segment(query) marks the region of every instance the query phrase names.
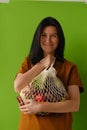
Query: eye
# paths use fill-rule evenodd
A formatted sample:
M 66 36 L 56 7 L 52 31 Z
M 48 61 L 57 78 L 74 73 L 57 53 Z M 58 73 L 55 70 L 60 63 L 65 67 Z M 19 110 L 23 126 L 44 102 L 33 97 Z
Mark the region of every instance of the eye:
M 41 37 L 46 37 L 46 35 L 47 34 L 43 33 L 42 32 Z
M 51 37 L 58 37 L 57 34 L 52 34 Z

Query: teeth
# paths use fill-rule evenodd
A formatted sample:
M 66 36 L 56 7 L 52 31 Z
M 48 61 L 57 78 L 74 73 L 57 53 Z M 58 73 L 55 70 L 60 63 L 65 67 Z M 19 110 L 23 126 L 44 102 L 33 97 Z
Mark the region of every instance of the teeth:
M 43 44 L 46 46 L 51 46 L 53 45 L 49 45 Z

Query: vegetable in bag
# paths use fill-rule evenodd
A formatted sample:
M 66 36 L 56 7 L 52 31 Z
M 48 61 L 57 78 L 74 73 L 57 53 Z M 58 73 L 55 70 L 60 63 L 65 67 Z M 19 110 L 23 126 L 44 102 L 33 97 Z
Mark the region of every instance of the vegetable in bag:
M 33 79 L 32 79 L 31 83 L 29 83 L 26 87 L 21 90 L 20 95 L 22 98 L 25 103 L 26 101 L 26 99 L 32 99 L 38 102 L 55 102 L 64 101 L 66 99 L 67 93 L 65 88 L 62 82 L 56 75 L 56 71 L 54 67 L 53 66 L 54 63 L 52 63 L 52 65 L 48 68 L 50 69 L 45 69 L 38 75 Z M 46 113 L 37 113 L 40 114 L 48 114 Z

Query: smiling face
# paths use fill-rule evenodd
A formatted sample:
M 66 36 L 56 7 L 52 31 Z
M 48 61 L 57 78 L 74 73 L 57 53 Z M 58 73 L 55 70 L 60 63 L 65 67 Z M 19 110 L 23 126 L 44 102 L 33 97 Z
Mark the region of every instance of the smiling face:
M 41 47 L 44 53 L 44 57 L 45 56 L 49 54 L 55 55 L 54 54 L 54 53 L 56 49 L 58 46 L 59 39 L 58 38 L 58 34 L 57 30 L 55 26 L 48 26 L 44 28 L 42 32 L 40 37 L 40 41 Z

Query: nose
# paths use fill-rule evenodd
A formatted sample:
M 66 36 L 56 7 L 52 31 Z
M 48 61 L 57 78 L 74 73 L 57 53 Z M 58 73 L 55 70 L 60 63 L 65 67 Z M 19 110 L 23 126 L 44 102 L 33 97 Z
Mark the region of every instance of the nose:
M 49 43 L 50 41 L 50 36 L 47 36 L 46 38 L 46 42 Z

